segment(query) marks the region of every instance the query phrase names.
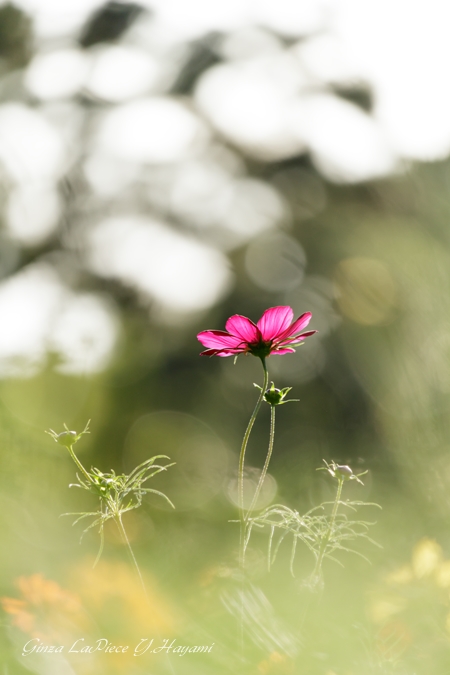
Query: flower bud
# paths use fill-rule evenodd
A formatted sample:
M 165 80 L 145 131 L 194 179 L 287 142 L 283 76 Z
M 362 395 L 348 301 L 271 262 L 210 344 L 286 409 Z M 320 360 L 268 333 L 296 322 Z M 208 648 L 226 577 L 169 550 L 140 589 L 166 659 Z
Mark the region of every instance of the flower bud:
M 293 401 L 294 400 L 286 400 L 285 398 L 288 393 L 292 388 L 288 387 L 281 389 L 275 388 L 273 381 L 270 388 L 268 388 L 264 394 L 264 400 L 272 406 L 281 405 L 285 403 Z
M 325 460 L 323 460 L 326 466 L 327 467 L 321 467 L 317 470 L 326 470 L 331 476 L 339 481 L 350 480 L 355 480 L 362 485 L 364 484 L 359 478 L 369 472 L 367 470 L 363 472 L 358 474 L 354 474 L 351 468 L 347 465 L 338 465 L 332 460 L 330 464 Z
M 273 382 L 271 388 L 267 389 L 264 395 L 264 398 L 266 402 L 272 405 L 276 405 L 280 404 L 283 399 L 285 395 L 282 390 L 278 389 L 274 387 Z
M 334 468 L 335 474 L 340 477 L 344 479 L 348 479 L 353 475 L 353 471 L 352 470 L 348 465 L 336 465 Z
M 65 447 L 69 448 L 79 441 L 82 436 L 89 433 L 89 425 L 90 421 L 88 421 L 83 431 L 79 433 L 73 430 L 69 430 L 66 424 L 64 423 L 65 431 L 57 434 L 52 428 L 45 432 L 52 437 L 54 441 Z
M 77 432 L 68 430 L 56 435 L 55 440 L 60 444 L 66 447 L 72 446 L 77 440 Z
M 115 483 L 113 479 L 101 476 L 98 476 L 97 479 L 96 484 L 91 487 L 93 492 L 102 496 L 107 496 L 114 487 Z

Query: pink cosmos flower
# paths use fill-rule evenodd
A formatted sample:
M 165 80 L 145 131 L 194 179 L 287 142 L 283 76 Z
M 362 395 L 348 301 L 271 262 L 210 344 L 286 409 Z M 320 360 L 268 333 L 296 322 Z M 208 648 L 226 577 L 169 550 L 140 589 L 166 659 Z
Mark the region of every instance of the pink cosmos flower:
M 201 331 L 197 336 L 198 340 L 208 349 L 200 355 L 225 357 L 245 353 L 250 353 L 263 359 L 271 354 L 284 354 L 294 352 L 293 347 L 299 344 L 305 339 L 318 331 L 313 330 L 304 333 L 300 333 L 308 324 L 312 316 L 310 312 L 305 313 L 292 323 L 294 315 L 291 306 L 277 306 L 266 310 L 256 324 L 246 317 L 239 315 L 235 315 L 229 318 L 226 323 L 226 331 L 214 330 Z

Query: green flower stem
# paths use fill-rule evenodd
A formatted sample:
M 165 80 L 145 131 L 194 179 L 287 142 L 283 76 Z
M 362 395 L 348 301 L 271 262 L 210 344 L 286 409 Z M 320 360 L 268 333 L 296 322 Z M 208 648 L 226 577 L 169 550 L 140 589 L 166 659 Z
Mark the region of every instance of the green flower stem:
M 316 581 L 320 578 L 322 564 L 325 554 L 327 546 L 331 538 L 333 532 L 338 509 L 340 502 L 344 480 L 343 478 L 339 477 L 338 480 L 338 485 L 335 499 L 328 528 L 321 542 L 314 570 L 312 574 L 312 580 Z
M 240 530 L 240 567 L 244 568 L 245 536 L 245 531 L 246 517 L 244 511 L 244 467 L 246 450 L 251 432 L 263 400 L 264 394 L 268 386 L 268 381 L 269 375 L 266 367 L 265 358 L 261 356 L 261 360 L 264 371 L 264 380 L 262 388 L 253 412 L 244 435 L 240 451 L 238 477 L 238 493 L 241 525 Z
M 275 405 L 271 405 L 271 410 L 270 433 L 268 450 L 264 466 L 259 479 L 257 487 L 250 506 L 245 517 L 246 522 L 247 521 L 252 511 L 255 507 L 257 503 L 268 469 L 273 449 L 274 442 L 275 428 Z
M 73 450 L 73 446 L 69 445 L 71 446 L 67 446 L 67 448 L 71 457 L 86 479 L 87 479 L 88 483 L 92 483 L 92 479 L 91 477 L 79 460 Z
M 126 545 L 135 568 L 146 597 L 148 600 L 147 590 L 138 563 L 124 527 L 122 519 L 120 512 L 115 514 L 114 519 L 117 525 L 120 534 L 122 539 Z

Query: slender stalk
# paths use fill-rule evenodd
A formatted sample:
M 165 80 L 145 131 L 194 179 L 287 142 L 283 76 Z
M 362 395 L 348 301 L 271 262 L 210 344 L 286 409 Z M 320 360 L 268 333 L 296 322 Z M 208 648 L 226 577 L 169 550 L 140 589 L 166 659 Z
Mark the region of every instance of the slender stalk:
M 133 550 L 130 543 L 125 529 L 123 524 L 122 519 L 120 512 L 113 517 L 116 523 L 120 534 L 124 542 L 127 546 L 129 553 L 135 568 L 146 597 L 147 597 L 147 590 L 136 558 Z
M 245 454 L 251 432 L 262 402 L 264 394 L 267 388 L 269 375 L 266 366 L 264 357 L 261 359 L 264 371 L 264 379 L 262 388 L 255 407 L 250 419 L 242 441 L 239 460 L 238 479 L 238 492 L 240 516 L 240 567 L 244 568 L 245 534 L 246 517 L 244 511 L 244 474 Z
M 74 451 L 72 446 L 68 446 L 68 450 L 71 457 L 86 479 L 87 479 L 88 483 L 92 483 L 92 480 L 89 474 L 79 460 L 76 455 Z
M 317 580 L 320 576 L 322 564 L 326 551 L 327 546 L 329 542 L 333 532 L 338 509 L 340 502 L 344 480 L 339 477 L 335 501 L 334 502 L 330 520 L 328 528 L 321 542 L 314 570 L 312 574 L 312 579 Z
M 150 600 L 146 586 L 136 558 L 133 550 L 130 543 L 124 526 L 122 520 L 121 513 L 119 512 L 114 515 L 114 519 L 116 523 L 120 533 L 122 539 L 127 546 L 129 553 L 134 565 L 136 571 L 148 605 L 153 609 Z M 175 675 L 175 669 L 171 661 L 171 657 L 168 653 L 167 657 L 170 670 Z M 159 636 L 159 631 L 157 631 L 157 632 Z
M 275 428 L 275 405 L 271 405 L 271 412 L 270 433 L 268 450 L 264 466 L 259 479 L 257 487 L 250 506 L 246 514 L 245 519 L 247 521 L 252 511 L 255 507 L 257 503 L 268 469 L 273 449 L 274 442 Z

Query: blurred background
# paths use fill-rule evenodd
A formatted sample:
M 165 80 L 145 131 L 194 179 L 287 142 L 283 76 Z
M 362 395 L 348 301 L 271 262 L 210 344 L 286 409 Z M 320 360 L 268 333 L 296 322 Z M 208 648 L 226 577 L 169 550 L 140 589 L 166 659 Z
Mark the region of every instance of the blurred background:
M 337 0 L 149 0 L 105 3 L 93 0 L 18 0 L 0 4 L 0 492 L 2 629 L 0 635 L 2 675 L 42 674 L 215 675 L 292 675 L 448 674 L 450 666 L 450 161 L 449 9 L 444 0 Z M 364 487 L 352 484 L 347 497 L 381 503 L 372 535 L 384 548 L 363 545 L 360 549 L 373 563 L 343 555 L 344 568 L 326 562 L 324 591 L 317 600 L 302 584 L 314 565 L 310 551 L 299 548 L 292 578 L 289 573 L 290 546 L 282 546 L 272 572 L 267 571 L 267 531 L 255 534 L 248 552 L 249 588 L 244 598 L 246 654 L 239 653 L 240 592 L 237 577 L 236 472 L 240 443 L 263 376 L 257 359 L 200 359 L 197 331 L 224 327 L 227 317 L 238 312 L 256 321 L 267 307 L 285 304 L 314 314 L 310 327 L 319 331 L 294 354 L 267 361 L 276 386 L 290 386 L 299 402 L 279 409 L 274 454 L 261 504 L 282 503 L 302 512 L 334 496 L 332 478 L 316 471 L 324 458 L 367 472 Z M 81 430 L 90 418 L 92 431 L 76 447 L 83 464 L 121 473 L 156 454 L 167 454 L 177 465 L 152 480 L 152 487 L 168 493 L 177 510 L 152 497 L 123 519 L 149 591 L 147 603 L 119 535 L 107 526 L 104 555 L 93 569 L 99 536 L 92 530 L 79 542 L 82 528 L 59 514 L 96 508 L 95 497 L 68 487 L 76 478 L 69 454 L 43 433 L 47 428 Z M 158 655 L 21 655 L 22 645 L 35 636 L 51 645 L 103 638 L 134 646 L 144 637 L 176 639 L 179 644 L 215 644 L 212 653 L 169 658 Z M 248 481 L 252 481 L 265 460 L 269 422 L 267 405 L 257 422 L 248 452 Z

